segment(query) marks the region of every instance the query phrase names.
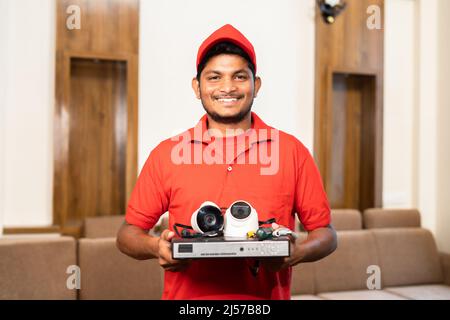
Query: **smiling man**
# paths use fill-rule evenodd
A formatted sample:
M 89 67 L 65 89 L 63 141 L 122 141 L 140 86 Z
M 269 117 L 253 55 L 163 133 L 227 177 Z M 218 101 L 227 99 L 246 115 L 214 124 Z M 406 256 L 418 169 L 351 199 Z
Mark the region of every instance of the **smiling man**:
M 137 259 L 157 258 L 165 271 L 163 299 L 290 299 L 291 267 L 299 263 L 315 261 L 332 253 L 337 246 L 336 235 L 330 224 L 330 209 L 318 170 L 309 152 L 297 138 L 268 126 L 251 110 L 253 102 L 261 86 L 261 80 L 256 74 L 257 69 L 255 52 L 251 43 L 233 26 L 225 25 L 209 36 L 199 48 L 197 58 L 197 75 L 192 81 L 193 90 L 206 112 L 195 127 L 178 136 L 161 142 L 150 154 L 140 174 L 127 208 L 126 221 L 118 233 L 117 242 L 118 248 L 126 254 Z M 309 234 L 304 242 L 291 238 L 291 256 L 287 258 L 269 258 L 259 261 L 252 259 L 225 259 L 173 260 L 170 242 L 175 235 L 174 224 L 189 225 L 192 214 L 206 201 L 212 201 L 224 210 L 237 200 L 247 201 L 255 208 L 261 221 L 275 219 L 274 227 L 285 226 L 294 230 L 296 214 Z M 157 238 L 147 233 L 156 223 L 162 214 L 169 211 L 169 228 Z M 275 170 L 263 171 L 266 157 L 276 162 Z M 256 273 L 255 265 L 261 266 Z
M 192 86 L 197 98 L 201 100 L 203 106 L 208 115 L 209 124 L 209 128 L 215 128 L 221 130 L 223 134 L 226 129 L 249 129 L 251 125 L 251 118 L 250 114 L 253 102 L 261 86 L 261 78 L 255 77 L 256 69 L 255 64 L 245 51 L 235 44 L 229 41 L 223 41 L 211 46 L 215 42 L 211 40 L 211 43 L 207 42 L 211 47 L 200 48 L 198 60 L 197 75 L 192 81 Z

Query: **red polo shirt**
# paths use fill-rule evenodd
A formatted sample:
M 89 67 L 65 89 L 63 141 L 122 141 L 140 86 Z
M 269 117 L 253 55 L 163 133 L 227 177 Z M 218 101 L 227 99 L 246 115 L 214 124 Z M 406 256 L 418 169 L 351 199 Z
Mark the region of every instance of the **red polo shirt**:
M 295 217 L 296 212 L 306 230 L 310 231 L 320 227 L 326 227 L 330 222 L 330 209 L 317 167 L 307 148 L 293 136 L 268 126 L 254 113 L 252 113 L 252 128 L 234 138 L 215 138 L 207 133 L 207 116 L 203 116 L 197 125 L 180 135 L 162 142 L 151 152 L 140 174 L 127 207 L 126 222 L 146 230 L 152 228 L 163 213 L 169 211 L 169 224 L 172 231 L 174 223 L 189 225 L 192 213 L 205 201 L 212 201 L 222 208 L 228 208 L 235 200 L 246 200 L 257 210 L 259 221 L 275 218 L 277 223 L 294 229 Z M 252 262 L 248 259 L 206 259 L 194 260 L 184 272 L 165 272 L 163 299 L 290 299 L 291 268 L 276 272 L 271 272 L 261 267 L 257 276 L 252 275 L 249 266 Z

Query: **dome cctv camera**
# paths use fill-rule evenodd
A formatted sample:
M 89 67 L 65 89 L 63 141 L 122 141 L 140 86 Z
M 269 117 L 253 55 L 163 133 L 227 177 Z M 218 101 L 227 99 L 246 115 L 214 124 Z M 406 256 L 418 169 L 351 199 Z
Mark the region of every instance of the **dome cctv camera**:
M 225 217 L 224 236 L 227 237 L 246 238 L 249 231 L 255 231 L 259 228 L 258 220 L 258 216 L 256 210 L 248 203 L 244 201 L 240 200 L 235 202 L 226 210 Z
M 328 24 L 333 24 L 335 21 L 337 16 L 345 9 L 347 4 L 343 1 L 339 0 L 317 0 L 317 3 L 321 12 L 323 20 Z
M 223 229 L 224 223 L 224 218 L 220 209 L 214 202 L 207 201 L 202 203 L 199 209 L 194 212 L 191 217 L 191 225 L 194 231 L 201 233 L 219 232 Z

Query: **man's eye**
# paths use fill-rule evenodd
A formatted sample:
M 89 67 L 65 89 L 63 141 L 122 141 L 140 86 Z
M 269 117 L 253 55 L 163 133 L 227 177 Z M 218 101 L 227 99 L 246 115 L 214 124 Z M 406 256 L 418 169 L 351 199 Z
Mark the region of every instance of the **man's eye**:
M 245 75 L 238 75 L 235 77 L 239 80 L 246 80 L 247 78 L 247 76 Z
M 207 80 L 217 80 L 220 78 L 217 76 L 212 76 L 207 78 L 209 79 Z

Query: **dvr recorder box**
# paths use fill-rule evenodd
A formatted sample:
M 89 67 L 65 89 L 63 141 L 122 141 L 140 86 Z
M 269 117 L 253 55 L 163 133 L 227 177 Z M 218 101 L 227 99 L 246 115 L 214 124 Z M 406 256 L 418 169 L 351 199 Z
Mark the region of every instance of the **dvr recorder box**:
M 233 239 L 221 237 L 214 237 L 212 238 L 200 238 L 188 239 L 184 238 L 172 240 L 172 257 L 175 259 L 212 258 L 224 258 L 265 257 L 285 257 L 290 256 L 290 242 L 288 237 L 281 237 L 262 241 L 255 239 Z

